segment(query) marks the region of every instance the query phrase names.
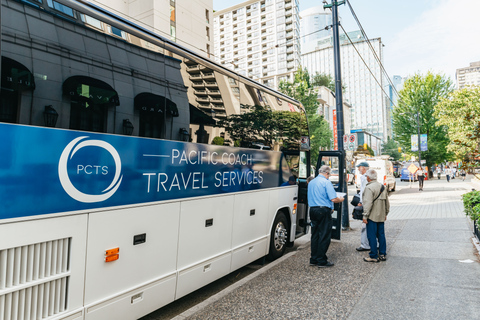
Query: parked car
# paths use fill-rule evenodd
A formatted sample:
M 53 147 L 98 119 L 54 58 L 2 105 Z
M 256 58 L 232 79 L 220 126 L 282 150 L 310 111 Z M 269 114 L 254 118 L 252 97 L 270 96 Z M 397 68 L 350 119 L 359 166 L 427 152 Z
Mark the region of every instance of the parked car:
M 338 173 L 338 169 L 332 169 L 330 174 L 329 179 L 333 184 L 337 184 L 339 180 Z
M 409 170 L 406 168 L 402 168 L 401 172 L 400 181 L 408 181 L 412 180 L 413 181 L 417 181 L 416 176 L 415 174 L 411 174 Z
M 338 175 L 338 169 L 332 169 L 331 172 L 329 179 L 333 184 L 337 184 L 339 180 Z M 349 184 L 353 185 L 355 181 L 355 176 L 353 171 L 351 172 L 347 172 L 347 184 Z

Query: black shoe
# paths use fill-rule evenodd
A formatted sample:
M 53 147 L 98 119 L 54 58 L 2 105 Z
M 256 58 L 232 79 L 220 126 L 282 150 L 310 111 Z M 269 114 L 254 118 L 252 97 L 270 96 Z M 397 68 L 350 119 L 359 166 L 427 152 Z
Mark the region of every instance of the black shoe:
M 323 268 L 332 267 L 334 266 L 334 263 L 328 262 L 326 264 L 322 264 L 318 265 L 319 268 Z
M 363 251 L 370 251 L 370 249 L 367 249 L 360 246 L 361 247 L 356 248 L 356 250 L 360 252 Z
M 386 256 L 384 255 L 379 255 L 379 260 L 382 261 L 386 261 Z

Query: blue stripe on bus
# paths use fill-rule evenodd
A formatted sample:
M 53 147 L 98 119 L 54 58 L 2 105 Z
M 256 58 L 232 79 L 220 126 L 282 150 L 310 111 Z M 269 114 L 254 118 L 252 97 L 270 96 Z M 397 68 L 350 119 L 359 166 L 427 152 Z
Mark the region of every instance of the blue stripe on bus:
M 141 203 L 278 187 L 288 180 L 288 165 L 280 152 L 276 152 L 143 138 L 7 124 L 0 124 L 0 136 L 4 139 L 0 145 L 0 219 L 12 218 Z

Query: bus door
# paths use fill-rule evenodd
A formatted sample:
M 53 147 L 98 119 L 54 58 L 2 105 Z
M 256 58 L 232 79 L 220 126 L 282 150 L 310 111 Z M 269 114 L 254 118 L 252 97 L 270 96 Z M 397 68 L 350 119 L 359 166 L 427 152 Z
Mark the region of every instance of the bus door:
M 331 166 L 331 174 L 329 178 L 333 185 L 336 192 L 347 193 L 346 188 L 346 180 L 345 153 L 341 151 L 319 151 L 319 157 L 317 163 L 317 169 L 314 176 L 318 176 L 318 170 L 321 166 L 326 165 Z M 331 237 L 334 239 L 340 240 L 342 226 L 341 222 L 342 212 L 342 205 L 347 202 L 344 201 L 344 203 L 334 203 L 334 211 L 332 215 L 333 219 L 332 233 Z
M 311 175 L 310 162 L 310 151 L 303 151 L 293 150 L 295 151 L 284 150 L 283 153 L 292 172 L 297 177 L 298 193 L 297 205 L 296 222 L 296 238 L 308 233 L 308 229 L 309 225 L 308 221 L 307 184 L 307 178 Z

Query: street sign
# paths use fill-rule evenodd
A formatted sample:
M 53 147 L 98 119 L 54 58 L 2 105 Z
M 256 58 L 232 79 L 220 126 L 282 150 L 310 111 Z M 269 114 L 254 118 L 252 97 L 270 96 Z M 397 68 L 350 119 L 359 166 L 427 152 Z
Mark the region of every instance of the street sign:
M 413 174 L 418 170 L 418 167 L 412 163 L 413 164 L 409 164 L 411 165 L 407 168 L 410 173 Z
M 351 134 L 349 138 L 349 142 L 351 143 L 355 143 L 356 141 L 356 135 L 352 134 Z
M 343 137 L 343 140 L 344 144 L 347 144 L 348 140 L 348 136 L 346 133 Z

